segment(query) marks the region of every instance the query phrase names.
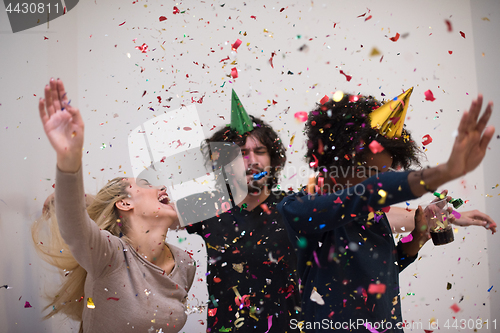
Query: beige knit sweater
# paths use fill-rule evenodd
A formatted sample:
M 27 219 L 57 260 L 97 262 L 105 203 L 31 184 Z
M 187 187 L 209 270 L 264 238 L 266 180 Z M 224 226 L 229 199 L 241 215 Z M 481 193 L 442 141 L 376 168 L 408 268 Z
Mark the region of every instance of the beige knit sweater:
M 187 293 L 193 281 L 195 272 L 195 263 L 186 252 L 168 244 L 174 257 L 175 267 L 168 276 L 162 269 L 146 260 L 141 256 L 127 243 L 106 231 L 100 230 L 87 214 L 85 206 L 82 169 L 75 173 L 67 173 L 57 170 L 55 198 L 56 202 L 56 213 L 62 237 L 69 246 L 72 254 L 87 273 L 84 292 L 83 332 L 179 332 L 186 322 L 185 306 Z M 95 308 L 89 301 L 90 297 Z

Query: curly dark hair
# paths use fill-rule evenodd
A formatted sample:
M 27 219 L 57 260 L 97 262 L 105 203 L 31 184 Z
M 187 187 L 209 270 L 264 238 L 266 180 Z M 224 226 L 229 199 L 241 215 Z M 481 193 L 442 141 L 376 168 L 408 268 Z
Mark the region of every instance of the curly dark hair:
M 279 175 L 286 162 L 286 150 L 281 140 L 272 127 L 259 118 L 249 115 L 253 123 L 254 128 L 253 130 L 242 135 L 238 134 L 228 126 L 222 128 L 213 134 L 210 138 L 206 139 L 202 145 L 205 155 L 205 160 L 209 162 L 212 152 L 208 148 L 211 143 L 220 142 L 231 142 L 241 146 L 245 145 L 247 138 L 251 136 L 257 139 L 266 147 L 269 154 L 270 155 L 271 167 L 267 185 L 271 188 L 278 183 Z
M 379 134 L 377 130 L 371 127 L 369 114 L 383 104 L 371 96 L 344 94 L 343 98 L 337 102 L 331 99 L 323 105 L 317 104 L 315 109 L 309 113 L 307 122 L 305 126 L 305 133 L 308 139 L 306 158 L 309 162 L 315 162 L 314 155 L 318 161 L 313 169 L 317 171 L 319 167 L 329 167 L 334 165 L 341 168 L 355 167 L 364 163 L 368 149 L 368 145 L 374 140 L 378 141 L 393 158 L 393 168 L 402 168 L 406 170 L 413 164 L 420 166 L 419 156 L 423 153 L 411 137 L 410 132 L 404 128 L 401 137 L 389 138 Z

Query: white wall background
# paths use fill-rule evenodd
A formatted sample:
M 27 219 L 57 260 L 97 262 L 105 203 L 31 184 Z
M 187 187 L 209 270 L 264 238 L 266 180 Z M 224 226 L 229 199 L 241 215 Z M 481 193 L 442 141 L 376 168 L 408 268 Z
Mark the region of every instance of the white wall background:
M 33 249 L 29 229 L 32 222 L 40 213 L 45 197 L 53 191 L 55 158 L 38 118 L 37 103 L 50 76 L 64 78 L 72 103 L 80 108 L 86 125 L 84 164 L 86 191 L 94 193 L 114 176 L 132 175 L 126 139 L 131 130 L 147 120 L 203 97 L 196 105 L 207 136 L 213 127 L 229 123 L 231 87 L 236 90 L 248 112 L 266 120 L 279 132 L 288 149 L 288 162 L 282 186 L 298 188 L 308 177 L 302 157 L 304 152 L 303 124 L 294 119 L 294 112 L 309 111 L 320 98 L 337 90 L 391 98 L 411 86 L 415 87 L 406 123 L 418 142 L 428 133 L 434 140 L 427 147 L 425 165 L 434 165 L 447 159 L 461 113 L 480 90 L 498 105 L 498 68 L 500 3 L 494 0 L 392 1 L 240 1 L 81 1 L 75 9 L 48 24 L 12 35 L 5 11 L 0 13 L 0 92 L 0 175 L 0 285 L 8 284 L 12 289 L 0 289 L 0 332 L 72 332 L 78 328 L 74 323 L 57 318 L 42 322 L 43 291 L 57 280 L 57 276 L 40 262 Z M 456 230 L 454 243 L 439 248 L 428 243 L 421 252 L 421 258 L 401 274 L 403 318 L 426 327 L 434 319 L 444 331 L 447 319 L 489 321 L 489 329 L 483 328 L 478 332 L 493 332 L 492 320 L 500 327 L 498 235 L 489 236 L 484 229 L 468 227 Z M 499 140 L 495 135 L 485 163 L 470 175 L 447 186 L 452 195 L 469 201 L 464 209 L 479 209 L 494 217 L 500 216 L 498 162 Z M 198 273 L 199 281 L 191 301 L 192 306 L 203 305 L 205 295 L 203 266 Z M 191 315 L 184 332 L 203 332 L 205 313 Z M 203 262 L 204 249 L 200 238 L 190 237 L 179 244 L 193 250 Z M 239 37 L 243 42 L 237 52 L 232 54 L 231 46 Z M 424 92 L 430 88 L 436 101 L 425 101 Z M 240 71 L 237 80 L 228 76 L 234 66 Z M 144 43 L 149 47 L 145 54 L 136 49 Z M 449 307 L 456 303 L 462 309 L 455 314 Z M 498 109 L 492 121 L 499 129 Z M 450 20 L 453 30 L 448 32 L 445 20 Z M 339 69 L 353 77 L 349 83 Z M 395 42 L 390 40 L 397 32 L 402 36 Z M 173 5 L 185 13 L 173 14 Z M 473 330 L 449 328 L 453 331 L 468 332 Z M 380 55 L 370 56 L 375 47 Z M 33 308 L 23 308 L 27 300 Z M 269 63 L 272 53 L 274 69 Z

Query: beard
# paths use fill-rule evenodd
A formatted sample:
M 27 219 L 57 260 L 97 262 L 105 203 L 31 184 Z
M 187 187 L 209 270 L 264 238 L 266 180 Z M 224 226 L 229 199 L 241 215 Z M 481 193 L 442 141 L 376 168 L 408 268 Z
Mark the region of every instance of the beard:
M 259 180 L 250 180 L 248 184 L 248 193 L 251 194 L 257 194 L 261 193 L 263 189 L 267 186 L 266 179 L 263 178 Z

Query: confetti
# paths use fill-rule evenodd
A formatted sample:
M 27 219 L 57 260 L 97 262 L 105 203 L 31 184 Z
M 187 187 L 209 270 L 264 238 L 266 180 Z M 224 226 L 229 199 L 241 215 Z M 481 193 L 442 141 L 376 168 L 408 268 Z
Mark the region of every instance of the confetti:
M 369 148 L 373 154 L 376 154 L 381 152 L 384 151 L 384 148 L 378 141 L 374 140 L 369 144 Z
M 386 285 L 382 283 L 371 283 L 368 288 L 368 293 L 371 294 L 381 294 L 385 293 L 386 289 Z
M 315 161 L 314 162 L 310 162 L 310 167 L 313 168 L 318 166 L 318 160 L 314 154 L 313 153 L 313 157 Z
M 140 50 L 143 53 L 147 53 L 148 49 L 148 47 L 146 43 L 143 43 L 142 46 L 136 46 L 135 48 Z
M 308 116 L 307 112 L 303 111 L 299 111 L 301 112 L 296 112 L 294 115 L 295 119 L 301 122 L 303 122 L 307 121 Z
M 25 308 L 31 308 L 32 307 L 30 303 L 27 301 L 26 300 L 24 307 Z
M 378 192 L 379 196 L 381 197 L 379 201 L 377 202 L 382 205 L 385 203 L 387 195 L 387 192 L 382 189 L 381 188 Z
M 349 82 L 352 78 L 352 76 L 348 75 L 343 72 L 343 70 L 340 70 L 340 74 L 344 75 L 345 76 L 347 81 Z
M 239 39 L 237 39 L 234 44 L 231 44 L 232 50 L 235 51 L 236 51 L 241 44 L 243 42 Z
M 372 49 L 369 56 L 371 57 L 380 55 L 381 53 L 378 49 L 374 47 L 373 49 L 372 47 Z
M 407 243 L 412 241 L 413 239 L 413 237 L 411 233 L 410 234 L 402 238 L 401 241 L 403 243 Z
M 93 309 L 95 308 L 95 304 L 93 302 L 92 298 L 89 297 L 87 300 L 87 306 L 89 309 Z
M 271 213 L 271 212 L 268 207 L 265 203 L 261 204 L 260 206 L 267 215 L 270 215 Z
M 180 11 L 177 6 L 174 6 L 173 9 L 173 14 L 177 14 L 181 12 Z
M 425 99 L 429 101 L 434 101 L 435 99 L 431 90 L 427 90 L 424 94 L 425 94 Z
M 338 102 L 342 100 L 344 96 L 344 95 L 343 91 L 339 91 L 341 90 L 337 91 L 333 94 L 332 100 L 333 98 L 333 101 Z
M 268 330 L 264 333 L 268 333 L 270 329 L 272 326 L 272 320 L 273 316 L 271 315 L 269 316 L 268 317 Z
M 491 291 L 493 287 L 493 285 L 486 291 L 490 292 L 491 292 Z
M 421 138 L 425 141 L 422 141 L 422 145 L 426 146 L 431 143 L 432 143 L 433 139 L 432 138 L 428 133 Z
M 122 23 L 118 25 L 121 26 L 125 24 L 127 22 L 125 21 Z
M 374 333 L 379 333 L 379 331 L 378 331 L 373 327 L 372 326 L 370 322 L 365 322 L 364 325 L 369 332 Z
M 271 57 L 269 60 L 269 62 L 272 68 L 274 68 L 273 63 L 273 57 L 277 54 L 274 52 L 272 52 Z
M 329 98 L 326 94 L 320 101 L 320 105 L 321 103 L 322 105 L 326 103 L 327 101 L 328 103 Z
M 449 308 L 451 309 L 456 313 L 458 313 L 461 309 L 456 303 L 454 304 Z
M 464 32 L 460 31 L 460 35 L 465 39 L 466 37 Z
M 447 30 L 448 32 L 452 32 L 453 28 L 452 30 L 452 25 L 450 21 L 449 20 L 445 20 L 445 22 L 447 26 Z
M 159 19 L 160 22 L 167 20 L 167 17 L 163 16 L 160 16 Z
M 450 290 L 452 288 L 452 284 L 448 282 L 447 284 L 447 288 L 445 289 Z
M 232 79 L 237 78 L 238 78 L 238 72 L 236 67 L 235 67 L 231 69 L 231 76 L 234 78 Z
M 395 42 L 399 39 L 400 35 L 399 33 L 395 33 L 397 34 L 393 37 L 389 38 L 391 41 Z
M 325 304 L 324 300 L 323 300 L 321 295 L 318 293 L 316 288 L 314 287 L 313 291 L 312 292 L 310 297 L 311 301 L 315 302 L 320 305 L 324 305 Z

